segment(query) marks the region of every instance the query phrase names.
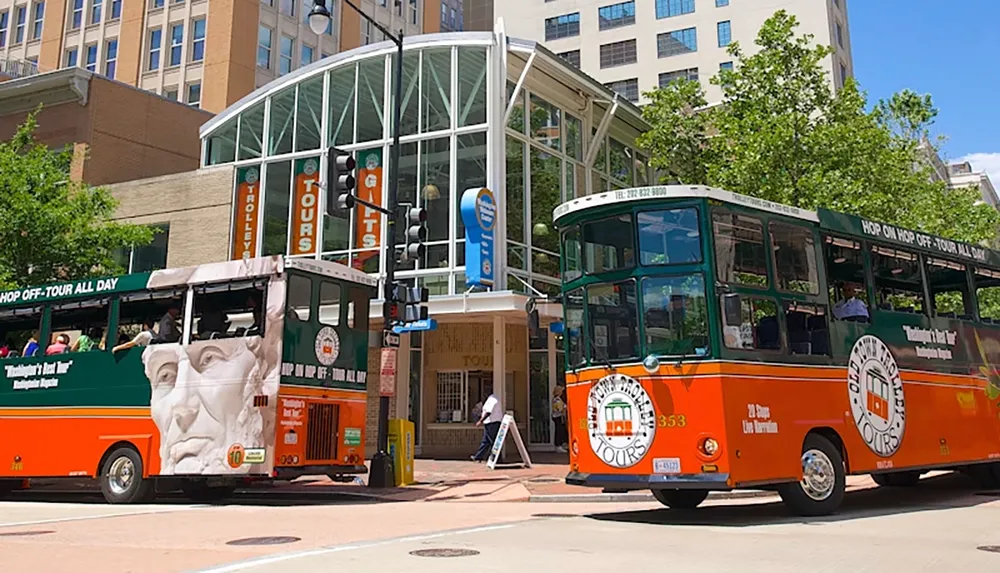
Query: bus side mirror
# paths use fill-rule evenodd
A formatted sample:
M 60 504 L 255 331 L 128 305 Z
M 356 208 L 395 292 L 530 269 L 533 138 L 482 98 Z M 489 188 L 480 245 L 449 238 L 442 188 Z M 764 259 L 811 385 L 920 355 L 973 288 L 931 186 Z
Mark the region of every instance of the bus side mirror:
M 740 295 L 736 294 L 726 294 L 723 298 L 723 308 L 726 325 L 740 325 L 742 322 L 742 313 Z

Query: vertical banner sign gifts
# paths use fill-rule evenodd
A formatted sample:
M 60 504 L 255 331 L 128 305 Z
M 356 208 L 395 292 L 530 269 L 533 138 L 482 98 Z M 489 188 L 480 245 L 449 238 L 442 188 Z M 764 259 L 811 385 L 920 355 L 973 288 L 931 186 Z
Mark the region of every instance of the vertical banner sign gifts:
M 466 233 L 466 286 L 492 286 L 494 282 L 494 239 L 496 222 L 497 206 L 494 194 L 487 188 L 470 188 L 464 192 L 461 202 L 461 211 Z
M 320 214 L 319 162 L 318 158 L 308 158 L 295 161 L 295 170 L 291 238 L 289 254 L 294 255 L 308 255 L 315 254 L 317 247 L 317 235 L 320 222 L 319 218 Z
M 255 167 L 237 168 L 236 206 L 233 229 L 233 246 L 232 259 L 236 260 L 252 258 L 256 256 L 257 246 L 257 236 L 260 214 L 260 198 L 259 169 Z
M 359 198 L 375 205 L 383 206 L 382 195 L 382 149 L 360 151 L 357 162 L 359 166 L 357 192 Z M 377 249 L 379 245 L 382 213 L 363 205 L 359 205 L 357 212 L 356 237 L 355 249 L 373 249 L 354 254 L 354 267 L 360 270 L 363 268 L 364 261 L 378 254 Z

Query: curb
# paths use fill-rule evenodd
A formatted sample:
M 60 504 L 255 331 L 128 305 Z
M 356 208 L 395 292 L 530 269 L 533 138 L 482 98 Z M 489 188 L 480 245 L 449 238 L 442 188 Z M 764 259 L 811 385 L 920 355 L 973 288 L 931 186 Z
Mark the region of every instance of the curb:
M 543 495 L 532 495 L 527 501 L 537 503 L 593 503 L 608 502 L 612 503 L 631 502 L 652 502 L 656 500 L 652 493 L 603 494 L 565 494 Z M 759 490 L 742 490 L 740 491 L 714 491 L 709 493 L 708 500 L 721 500 L 759 498 L 778 496 L 775 492 Z

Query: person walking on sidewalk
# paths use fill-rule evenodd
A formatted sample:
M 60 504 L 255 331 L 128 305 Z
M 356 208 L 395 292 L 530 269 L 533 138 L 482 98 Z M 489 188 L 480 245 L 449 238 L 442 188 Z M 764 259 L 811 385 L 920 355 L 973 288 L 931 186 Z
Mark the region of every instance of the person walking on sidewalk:
M 553 393 L 551 408 L 555 431 L 554 440 L 557 452 L 564 453 L 568 452 L 567 445 L 568 440 L 567 429 L 567 410 L 565 402 L 563 398 L 563 386 L 557 385 Z
M 471 458 L 473 461 L 482 462 L 487 460 L 499 430 L 503 416 L 503 411 L 501 403 L 497 397 L 493 392 L 492 387 L 487 387 L 488 397 L 482 408 L 482 413 L 480 417 L 476 422 L 476 426 L 484 425 L 484 433 L 483 438 L 478 450 Z

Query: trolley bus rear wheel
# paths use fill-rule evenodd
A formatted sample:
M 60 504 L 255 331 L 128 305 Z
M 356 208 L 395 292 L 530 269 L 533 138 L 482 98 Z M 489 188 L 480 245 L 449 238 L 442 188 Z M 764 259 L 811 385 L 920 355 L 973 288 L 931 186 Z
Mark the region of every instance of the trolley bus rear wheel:
M 707 497 L 709 492 L 706 490 L 682 490 L 654 489 L 652 492 L 654 498 L 662 504 L 672 509 L 681 510 L 687 510 L 694 509 L 702 503 Z
M 143 465 L 141 457 L 135 450 L 129 447 L 118 447 L 105 460 L 101 468 L 100 479 L 101 490 L 104 497 L 110 504 L 126 504 L 150 502 L 155 495 L 155 490 L 153 480 L 143 479 Z
M 845 495 L 846 481 L 846 474 L 842 455 L 837 447 L 826 438 L 818 434 L 810 434 L 805 438 L 801 460 L 804 475 L 800 481 L 779 486 L 778 492 L 786 506 L 794 513 L 801 516 L 818 516 L 832 514 L 841 504 Z
M 919 484 L 921 473 L 916 471 L 907 471 L 905 472 L 900 472 L 884 474 L 872 474 L 871 477 L 875 483 L 882 487 L 913 487 Z

